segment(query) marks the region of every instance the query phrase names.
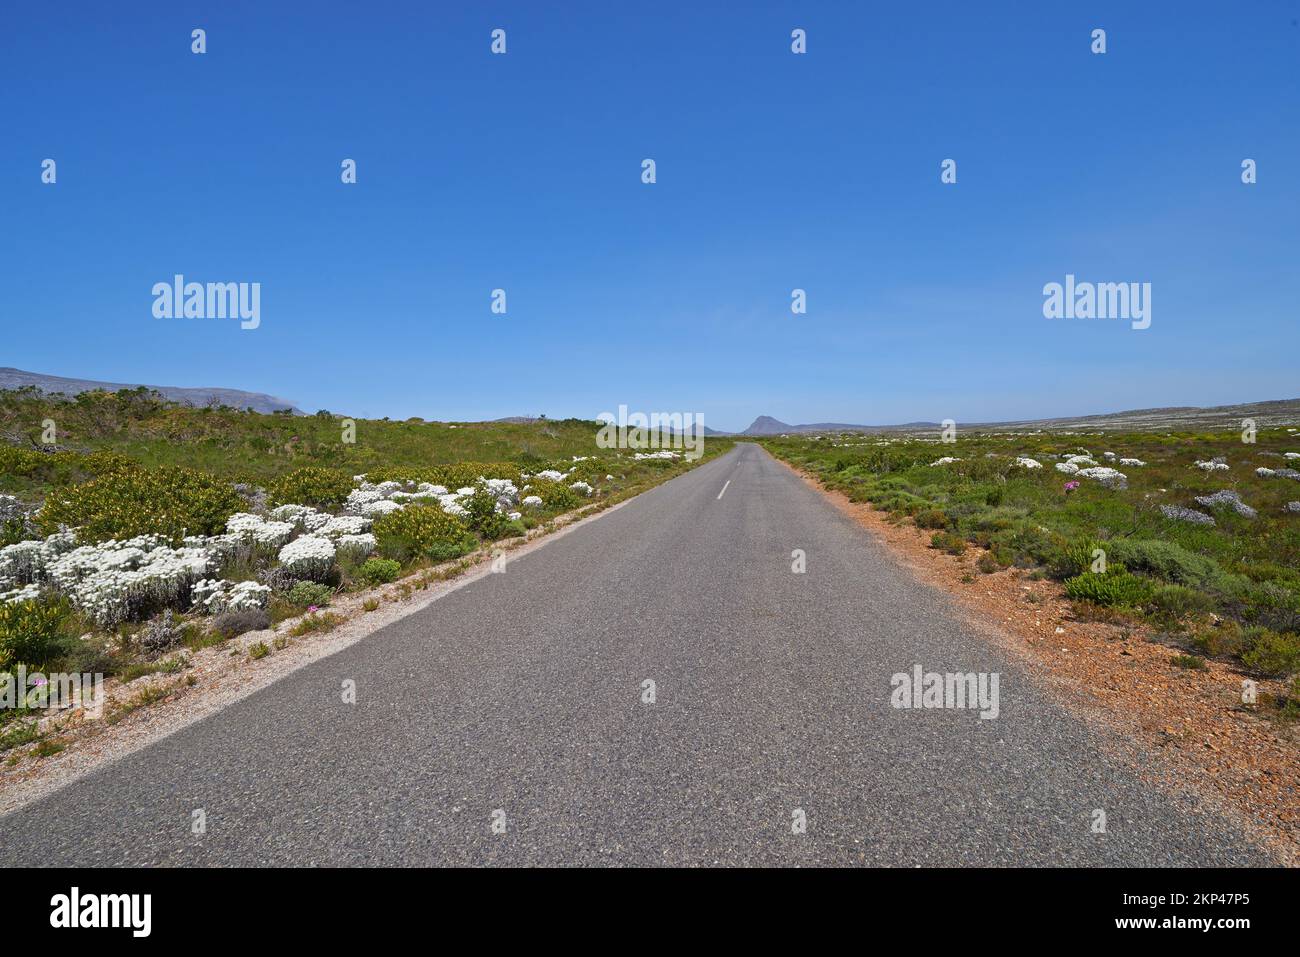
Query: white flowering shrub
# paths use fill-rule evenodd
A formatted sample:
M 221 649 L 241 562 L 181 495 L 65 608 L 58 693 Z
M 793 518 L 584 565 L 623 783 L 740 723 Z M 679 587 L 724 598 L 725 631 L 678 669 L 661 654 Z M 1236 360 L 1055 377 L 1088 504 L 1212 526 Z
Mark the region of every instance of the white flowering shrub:
M 270 548 L 278 548 L 287 543 L 295 531 L 295 524 L 284 521 L 267 521 L 256 515 L 249 513 L 236 513 L 227 520 L 227 533 L 238 537 L 259 546 Z
M 278 556 L 280 563 L 296 577 L 318 581 L 324 580 L 330 573 L 336 554 L 336 546 L 328 539 L 317 536 L 302 536 L 292 541 L 281 549 Z
M 373 518 L 389 514 L 399 510 L 403 507 L 400 503 L 389 500 L 379 500 L 368 504 L 361 507 L 360 511 L 362 516 L 369 518 Z
M 543 506 L 543 501 L 541 497 L 536 495 L 528 495 L 522 499 L 521 504 L 525 507 L 531 509 L 541 509 Z
M 1038 461 L 1030 457 L 1018 456 L 1015 462 L 1015 466 L 1031 469 L 1042 469 L 1042 464 Z
M 932 466 L 942 466 L 961 461 L 961 459 L 956 457 L 950 457 L 944 456 L 929 464 Z
M 1127 475 L 1105 465 L 1088 468 L 1081 469 L 1077 472 L 1078 476 L 1100 482 L 1107 485 L 1121 486 L 1127 483 Z
M 75 547 L 75 534 L 71 532 L 60 532 L 49 536 L 43 540 L 22 541 L 0 549 L 0 588 L 42 581 L 46 576 L 46 570 L 50 563 Z
M 1066 474 L 1075 474 L 1079 471 L 1079 467 L 1077 465 L 1067 462 L 1057 462 L 1054 467 L 1057 471 Z
M 548 469 L 536 473 L 534 477 L 540 479 L 552 481 L 562 481 L 566 474 L 553 469 Z
M 140 536 L 123 542 L 111 541 L 76 548 L 53 561 L 47 569 L 48 578 L 74 605 L 99 624 L 109 626 L 128 620 L 138 620 L 159 609 L 180 604 L 188 597 L 193 584 L 205 577 L 213 562 L 205 549 L 189 547 L 171 548 L 158 536 Z
M 273 509 L 270 513 L 271 519 L 278 522 L 287 522 L 300 531 L 313 532 L 325 525 L 333 516 L 309 506 L 293 504 L 286 504 Z
M 42 541 L 22 541 L 0 549 L 0 586 L 33 582 L 41 575 L 50 557 L 46 550 Z
M 356 536 L 361 535 L 369 531 L 372 523 L 369 518 L 357 515 L 331 516 L 329 520 L 315 532 L 319 536 L 336 540 L 344 536 Z
M 12 590 L 0 593 L 0 604 L 6 604 L 39 599 L 40 587 L 34 584 L 28 584 Z
M 374 486 L 364 482 L 359 488 L 353 490 L 348 496 L 343 506 L 347 512 L 360 513 L 368 505 L 384 500 L 384 495 Z
M 1119 464 L 1127 466 L 1138 467 L 1145 466 L 1145 462 L 1136 458 L 1119 458 Z
M 507 479 L 486 479 L 480 478 L 480 483 L 496 500 L 499 504 L 508 506 L 516 504 L 519 499 L 519 492 L 514 483 Z
M 579 481 L 571 484 L 569 487 L 573 490 L 587 496 L 591 495 L 593 491 L 592 486 L 583 481 Z
M 368 533 L 346 534 L 339 537 L 336 542 L 337 555 L 341 559 L 362 560 L 376 550 L 376 542 L 375 535 Z
M 252 581 L 231 582 L 224 580 L 205 579 L 195 584 L 192 591 L 194 609 L 207 614 L 213 614 L 229 611 L 264 609 L 269 601 L 272 588 Z
M 1229 470 L 1229 465 L 1225 462 L 1214 460 L 1208 461 L 1198 461 L 1194 463 L 1196 467 L 1208 472 L 1217 471 L 1225 471 Z

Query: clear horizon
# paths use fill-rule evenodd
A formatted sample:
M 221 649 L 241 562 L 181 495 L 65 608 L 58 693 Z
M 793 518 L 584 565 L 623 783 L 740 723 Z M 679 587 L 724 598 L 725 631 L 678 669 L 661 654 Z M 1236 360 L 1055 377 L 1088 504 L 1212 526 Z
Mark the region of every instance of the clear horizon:
M 305 18 L 299 11 L 154 3 L 130 10 L 13 10 L 0 72 L 10 145 L 0 160 L 7 212 L 4 365 L 63 377 L 261 392 L 357 416 L 472 421 L 519 415 L 590 418 L 615 408 L 702 413 L 710 428 L 740 432 L 759 414 L 794 423 L 1004 422 L 1169 406 L 1217 406 L 1293 396 L 1300 209 L 1300 32 L 1293 12 L 1269 4 L 1243 10 L 1226 31 L 1209 5 L 995 10 L 940 3 L 918 11 L 760 4 L 739 18 L 721 2 L 641 11 L 581 4 L 551 16 L 526 4 L 350 7 L 326 2 Z M 154 317 L 151 288 L 179 273 L 195 281 L 260 283 L 261 323 Z M 1070 276 L 1096 283 L 1151 283 L 1152 323 L 1043 317 L 1044 285 Z M 790 52 L 791 29 L 807 30 L 807 54 Z M 807 290 L 807 314 L 791 314 L 791 290 Z M 1090 53 L 1090 31 L 1107 30 L 1107 53 Z M 490 32 L 507 30 L 507 54 L 492 55 Z M 940 183 L 942 160 L 957 160 L 957 183 Z M 491 313 L 491 291 L 506 289 L 507 314 Z M 191 53 L 193 28 L 206 29 L 207 53 Z M 340 182 L 342 160 L 357 161 L 357 183 Z M 1241 183 L 1244 158 L 1258 163 L 1258 183 Z M 642 159 L 655 159 L 657 182 L 641 183 Z M 41 183 L 44 159 L 57 161 L 57 182 Z

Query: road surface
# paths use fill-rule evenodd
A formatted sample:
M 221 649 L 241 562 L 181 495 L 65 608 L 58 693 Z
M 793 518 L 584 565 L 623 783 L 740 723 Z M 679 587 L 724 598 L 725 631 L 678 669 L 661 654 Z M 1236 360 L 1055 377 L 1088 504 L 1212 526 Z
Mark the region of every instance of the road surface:
M 0 841 L 11 864 L 125 865 L 530 865 L 1244 865 L 1270 860 L 1226 820 L 1177 802 L 1108 757 L 1099 736 L 1033 686 L 1013 661 L 972 633 L 942 595 L 910 579 L 860 528 L 757 446 L 746 444 L 537 549 L 326 659 L 0 820 Z M 971 709 L 903 709 L 890 706 L 891 676 L 920 665 L 927 671 L 999 673 L 999 716 L 988 721 Z M 205 812 L 207 833 L 192 834 L 192 813 Z M 356 681 L 357 703 L 344 704 L 341 686 Z M 806 553 L 806 573 L 792 572 L 793 550 Z M 1106 812 L 1106 833 L 1092 831 L 1097 809 Z M 654 681 L 654 704 L 643 702 L 645 681 Z

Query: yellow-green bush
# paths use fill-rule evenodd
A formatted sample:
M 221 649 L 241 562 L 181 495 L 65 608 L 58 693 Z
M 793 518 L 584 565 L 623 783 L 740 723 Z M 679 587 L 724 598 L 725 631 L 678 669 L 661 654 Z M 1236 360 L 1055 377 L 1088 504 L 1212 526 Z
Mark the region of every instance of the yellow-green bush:
M 463 521 L 442 511 L 437 505 L 423 505 L 411 504 L 401 510 L 381 517 L 375 521 L 373 528 L 380 556 L 404 562 L 421 556 L 439 561 L 454 558 L 467 553 L 477 546 L 478 540 Z
M 32 449 L 18 448 L 6 446 L 0 446 L 0 473 L 24 476 L 31 476 L 49 462 L 50 456 Z
M 529 482 L 531 487 L 525 495 L 536 495 L 542 498 L 544 508 L 551 511 L 565 511 L 577 507 L 584 501 L 584 497 L 561 482 L 544 479 L 534 479 Z
M 308 466 L 291 471 L 271 482 L 267 490 L 274 505 L 297 504 L 324 508 L 337 507 L 345 501 L 354 487 L 352 477 L 344 471 L 322 467 Z
M 62 526 L 80 528 L 78 539 L 81 543 L 128 538 L 144 534 L 161 534 L 177 540 L 183 535 L 214 534 L 223 532 L 227 518 L 243 506 L 243 500 L 231 485 L 204 473 L 181 467 L 169 466 L 148 470 L 134 465 L 108 468 L 98 477 L 84 483 L 52 491 L 37 518 L 37 526 L 48 535 Z
M 45 665 L 53 655 L 69 612 L 65 602 L 50 602 L 34 599 L 20 602 L 0 603 L 0 670 L 8 669 L 21 663 L 36 667 Z

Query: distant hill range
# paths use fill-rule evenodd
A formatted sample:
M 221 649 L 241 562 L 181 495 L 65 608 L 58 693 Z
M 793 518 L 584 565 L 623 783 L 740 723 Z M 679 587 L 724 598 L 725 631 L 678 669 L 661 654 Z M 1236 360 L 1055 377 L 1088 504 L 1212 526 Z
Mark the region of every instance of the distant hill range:
M 1093 431 L 1174 431 L 1240 429 L 1242 420 L 1251 418 L 1259 428 L 1300 425 L 1300 398 L 1213 407 L 1163 407 L 1084 416 L 983 423 L 958 422 L 958 428 L 985 431 L 1072 430 Z M 839 423 L 788 424 L 768 416 L 760 416 L 739 435 L 756 437 L 814 433 L 851 432 L 875 433 L 890 432 L 909 433 L 939 431 L 943 426 L 936 422 L 915 422 L 892 425 L 859 425 Z
M 223 405 L 239 409 L 249 409 L 263 413 L 288 410 L 296 414 L 304 414 L 289 402 L 271 395 L 224 388 L 197 388 L 115 383 L 92 380 L 68 378 L 28 372 L 12 368 L 0 368 L 0 390 L 17 389 L 30 386 L 49 394 L 60 393 L 71 396 L 91 390 L 115 391 L 143 387 L 157 392 L 174 402 L 197 407 Z

